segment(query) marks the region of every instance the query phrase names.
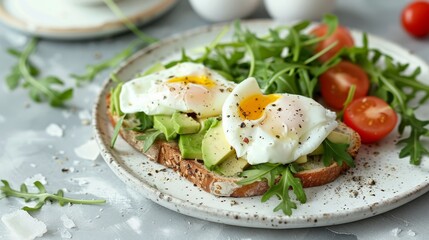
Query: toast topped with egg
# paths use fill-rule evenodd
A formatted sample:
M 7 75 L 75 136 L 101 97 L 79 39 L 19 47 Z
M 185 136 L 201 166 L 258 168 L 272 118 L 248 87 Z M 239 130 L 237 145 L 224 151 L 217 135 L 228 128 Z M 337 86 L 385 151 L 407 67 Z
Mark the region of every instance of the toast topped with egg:
M 254 77 L 247 79 L 237 85 L 232 82 L 224 81 L 220 75 L 200 64 L 190 63 L 181 63 L 171 68 L 133 80 L 117 87 L 107 99 L 109 109 L 108 113 L 113 126 L 119 122 L 122 126 L 119 131 L 123 139 L 150 159 L 172 169 L 197 186 L 205 191 L 218 196 L 245 197 L 263 195 L 274 182 L 267 181 L 268 176 L 262 176 L 249 183 L 249 171 L 258 166 L 286 166 L 293 165 L 293 176 L 299 180 L 303 187 L 319 186 L 333 181 L 352 164 L 361 144 L 359 135 L 351 129 L 335 120 L 336 115 L 313 100 L 302 96 L 287 94 L 279 94 L 263 95 Z M 342 155 L 335 155 L 330 147 L 343 151 Z M 278 182 L 283 177 L 279 173 L 273 181 Z M 348 159 L 339 159 L 343 156 Z

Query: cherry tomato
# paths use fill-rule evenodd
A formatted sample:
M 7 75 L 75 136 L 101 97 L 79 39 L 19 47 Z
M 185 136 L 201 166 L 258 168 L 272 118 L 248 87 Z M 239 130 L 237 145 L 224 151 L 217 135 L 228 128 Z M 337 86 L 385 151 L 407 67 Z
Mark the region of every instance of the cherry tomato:
M 330 50 L 321 56 L 320 56 L 319 60 L 323 62 L 327 61 L 331 58 L 343 48 L 348 47 L 354 47 L 354 41 L 350 33 L 346 27 L 338 26 L 336 30 L 332 34 L 332 35 L 317 44 L 315 49 L 317 53 L 321 51 L 333 43 L 337 41 L 337 44 Z M 322 24 L 314 28 L 310 33 L 318 37 L 321 37 L 326 35 L 328 31 L 328 25 Z
M 329 69 L 325 72 L 319 77 L 321 93 L 323 98 L 327 105 L 333 108 L 338 110 L 343 108 L 344 103 L 346 100 L 351 86 L 355 85 L 356 87 L 353 99 L 356 99 L 367 95 L 368 89 L 369 91 L 370 82 L 367 75 L 363 69 L 359 66 L 350 62 L 346 61 L 341 61 L 340 63 Z
M 371 143 L 376 142 L 388 135 L 396 125 L 397 121 L 397 116 L 394 110 L 383 100 L 377 97 L 371 96 L 368 96 L 354 100 L 345 110 L 344 115 L 344 123 L 351 128 L 358 132 L 361 137 L 362 143 Z
M 402 13 L 401 18 L 402 24 L 406 31 L 413 36 L 418 37 L 426 37 L 429 33 L 429 1 L 416 1 L 406 6 Z

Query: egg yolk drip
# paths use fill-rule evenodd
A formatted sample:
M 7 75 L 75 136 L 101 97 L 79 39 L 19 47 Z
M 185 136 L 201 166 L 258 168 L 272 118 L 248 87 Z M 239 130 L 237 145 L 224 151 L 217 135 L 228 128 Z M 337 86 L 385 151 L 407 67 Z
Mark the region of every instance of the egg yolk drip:
M 239 103 L 238 112 L 239 110 L 239 115 L 242 120 L 255 120 L 261 118 L 267 105 L 277 100 L 282 96 L 278 94 L 263 95 L 261 94 L 255 94 L 244 99 Z
M 205 75 L 199 75 L 195 76 L 183 76 L 170 78 L 168 81 L 170 83 L 174 83 L 195 84 L 204 86 L 208 87 L 212 87 L 216 85 L 214 81 L 212 79 Z

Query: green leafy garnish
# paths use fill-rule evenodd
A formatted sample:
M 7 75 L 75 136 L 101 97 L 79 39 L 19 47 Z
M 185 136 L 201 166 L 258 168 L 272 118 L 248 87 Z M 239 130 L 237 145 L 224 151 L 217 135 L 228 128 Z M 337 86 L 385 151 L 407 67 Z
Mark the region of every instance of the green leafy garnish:
M 386 101 L 401 117 L 401 119 L 398 130 L 401 135 L 404 135 L 405 129 L 410 129 L 409 135 L 401 139 L 398 143 L 404 145 L 400 152 L 399 158 L 410 157 L 410 164 L 419 165 L 423 156 L 429 154 L 429 149 L 422 144 L 424 138 L 429 137 L 429 121 L 418 119 L 415 114 L 415 108 L 410 107 L 414 101 L 419 100 L 419 104 L 425 104 L 429 98 L 429 86 L 419 82 L 417 78 L 421 72 L 420 67 L 416 68 L 408 75 L 409 64 L 403 64 L 399 62 L 395 62 L 392 57 L 376 49 L 369 48 L 366 33 L 363 36 L 363 46 L 345 49 L 340 53 L 338 57 L 343 57 L 361 66 L 368 75 L 372 85 L 371 91 L 369 95 L 375 95 Z M 419 99 L 418 93 L 422 93 L 422 97 Z
M 244 178 L 236 184 L 245 185 L 261 180 L 267 180 L 269 187 L 268 191 L 263 195 L 261 201 L 265 202 L 275 195 L 279 198 L 280 202 L 274 209 L 275 212 L 281 210 L 285 214 L 290 216 L 292 213 L 292 209 L 297 209 L 296 203 L 291 198 L 289 194 L 289 190 L 292 189 L 296 197 L 301 203 L 305 203 L 307 199 L 300 179 L 293 176 L 297 171 L 294 164 L 284 165 L 280 164 L 265 163 L 252 166 L 249 170 L 245 170 L 240 176 Z
M 147 130 L 143 135 L 139 136 L 136 137 L 137 140 L 141 140 L 144 141 L 143 147 L 143 151 L 146 152 L 149 150 L 149 149 L 155 142 L 159 137 L 163 136 L 161 131 L 153 129 L 149 129 L 151 130 Z
M 111 141 L 110 147 L 113 148 L 117 139 L 118 136 L 124 120 L 126 116 L 126 114 L 123 115 L 123 116 L 119 118 L 119 119 L 115 125 L 114 131 L 113 134 Z
M 9 183 L 5 180 L 1 180 L 3 185 L 0 189 L 3 194 L 7 197 L 15 197 L 24 199 L 26 203 L 30 201 L 35 201 L 38 203 L 34 207 L 30 207 L 26 206 L 21 209 L 28 211 L 36 211 L 42 208 L 46 201 L 56 201 L 62 206 L 68 203 L 75 204 L 80 204 L 93 205 L 102 204 L 106 202 L 106 200 L 87 200 L 75 199 L 64 197 L 64 193 L 63 190 L 58 190 L 56 194 L 51 194 L 47 192 L 43 184 L 38 181 L 34 182 L 34 186 L 37 187 L 38 191 L 37 193 L 32 193 L 28 191 L 27 185 L 23 184 L 21 185 L 20 190 L 15 190 L 10 187 Z
M 81 86 L 94 80 L 97 75 L 101 72 L 107 69 L 115 67 L 134 53 L 136 49 L 140 49 L 143 45 L 140 40 L 138 40 L 133 42 L 126 48 L 111 58 L 103 61 L 97 64 L 89 65 L 86 66 L 86 72 L 80 75 L 78 74 L 71 74 L 70 76 L 75 79 L 78 86 Z
M 116 16 L 121 19 L 121 20 L 129 30 L 131 30 L 142 42 L 149 43 L 153 43 L 157 41 L 157 39 L 147 35 L 138 29 L 138 27 L 126 17 L 122 10 L 115 4 L 113 0 L 104 0 L 105 3 Z
M 332 164 L 332 161 L 335 161 L 339 166 L 343 166 L 343 162 L 347 164 L 348 166 L 353 167 L 355 166 L 353 159 L 350 155 L 347 150 L 349 146 L 348 144 L 338 143 L 334 143 L 327 139 L 325 139 L 322 143 L 324 151 L 324 152 L 322 156 L 322 160 L 325 166 L 328 166 Z
M 32 100 L 36 102 L 49 102 L 51 106 L 58 107 L 63 106 L 66 101 L 70 100 L 73 96 L 73 89 L 69 88 L 62 91 L 57 89 L 59 86 L 63 86 L 64 82 L 58 78 L 53 76 L 50 76 L 38 79 L 40 70 L 30 62 L 30 56 L 36 49 L 38 40 L 33 37 L 22 52 L 15 49 L 9 49 L 8 53 L 18 58 L 18 63 L 12 67 L 12 71 L 6 78 L 7 86 L 12 90 L 16 89 L 20 85 L 29 91 L 29 95 Z M 22 79 L 24 82 L 20 83 Z

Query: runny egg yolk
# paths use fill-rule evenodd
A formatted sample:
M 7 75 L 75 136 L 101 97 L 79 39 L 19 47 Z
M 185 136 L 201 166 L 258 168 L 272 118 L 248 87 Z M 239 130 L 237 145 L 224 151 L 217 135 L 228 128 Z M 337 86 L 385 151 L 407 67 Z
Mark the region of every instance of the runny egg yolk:
M 174 83 L 195 84 L 204 86 L 208 87 L 212 87 L 216 85 L 214 81 L 212 79 L 205 75 L 199 75 L 195 76 L 186 76 L 174 77 L 168 80 L 169 83 Z
M 242 120 L 254 120 L 258 119 L 262 117 L 266 106 L 273 102 L 274 102 L 281 97 L 279 94 L 272 94 L 268 95 L 256 94 L 243 99 L 239 104 L 239 116 L 240 116 Z

